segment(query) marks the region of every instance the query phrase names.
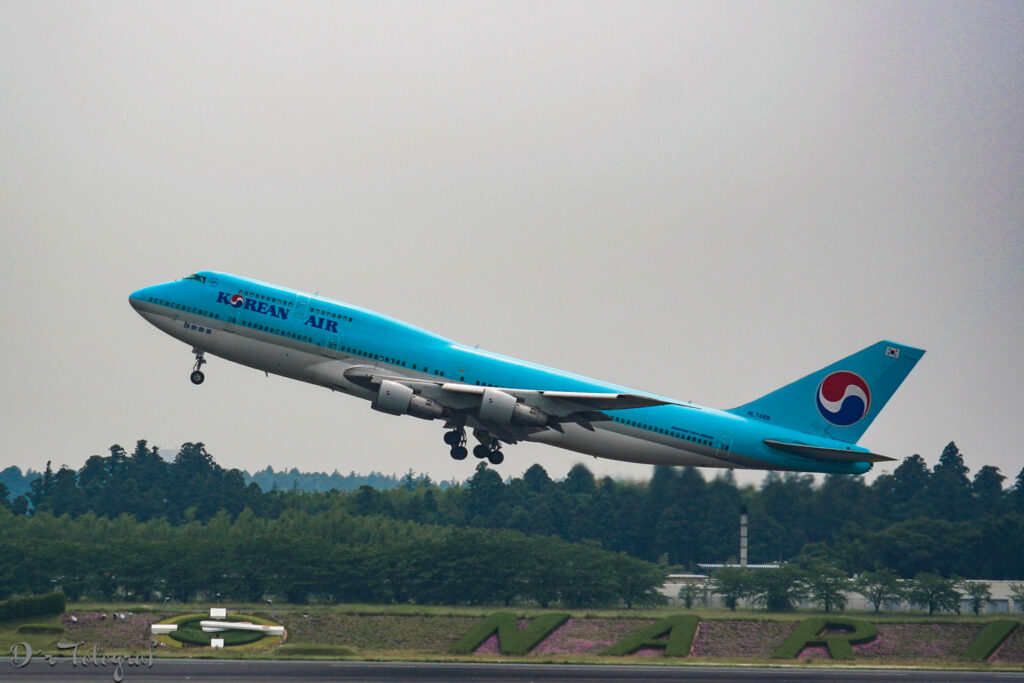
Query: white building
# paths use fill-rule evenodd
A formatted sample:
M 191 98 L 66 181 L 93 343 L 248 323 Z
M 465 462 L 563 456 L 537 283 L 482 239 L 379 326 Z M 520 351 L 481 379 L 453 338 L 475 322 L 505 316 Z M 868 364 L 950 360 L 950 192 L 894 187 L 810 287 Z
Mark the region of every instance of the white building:
M 670 605 L 677 606 L 685 604 L 680 594 L 685 586 L 691 586 L 695 588 L 693 607 L 726 607 L 721 597 L 711 592 L 709 585 L 710 573 L 725 565 L 719 564 L 699 564 L 700 569 L 709 573 L 681 574 L 670 574 L 660 591 L 669 601 Z M 982 608 L 982 613 L 1024 613 L 1024 604 L 1014 600 L 1011 591 L 1011 584 L 1023 584 L 1024 580 L 1019 581 L 997 580 L 976 580 L 989 584 L 992 597 L 991 601 Z M 847 595 L 846 610 L 861 611 L 874 611 L 874 605 L 865 597 L 854 591 L 849 591 Z M 920 607 L 902 601 L 898 603 L 884 603 L 881 607 L 881 611 L 920 611 Z M 778 564 L 751 564 L 746 567 L 752 570 L 768 570 L 780 568 Z M 972 611 L 970 598 L 964 597 L 961 602 L 961 612 L 966 614 Z M 803 600 L 797 607 L 804 609 L 813 609 L 816 605 L 808 600 Z M 737 606 L 741 608 L 756 608 L 750 600 L 741 600 Z

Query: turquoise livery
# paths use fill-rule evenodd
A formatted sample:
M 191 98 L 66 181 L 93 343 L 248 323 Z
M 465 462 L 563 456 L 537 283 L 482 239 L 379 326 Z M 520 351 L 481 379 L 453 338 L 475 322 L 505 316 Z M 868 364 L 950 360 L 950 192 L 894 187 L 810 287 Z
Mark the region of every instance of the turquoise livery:
M 873 463 L 892 460 L 855 444 L 923 355 L 923 350 L 883 340 L 752 402 L 731 410 L 719 410 L 655 395 L 474 348 L 370 310 L 307 293 L 225 273 L 203 271 L 179 280 L 140 289 L 129 296 L 131 306 L 151 324 L 192 347 L 195 359 L 190 380 L 202 385 L 207 354 L 367 400 L 375 411 L 443 422 L 445 442 L 453 459 L 466 459 L 471 434 L 473 455 L 499 465 L 504 459 L 503 447 L 525 441 L 544 443 L 593 456 L 649 464 L 860 474 L 870 469 Z

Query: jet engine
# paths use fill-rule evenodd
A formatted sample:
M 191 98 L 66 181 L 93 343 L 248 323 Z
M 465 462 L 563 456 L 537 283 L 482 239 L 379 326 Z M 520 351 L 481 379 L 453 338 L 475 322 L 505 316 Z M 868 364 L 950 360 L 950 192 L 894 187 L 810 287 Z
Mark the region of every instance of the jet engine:
M 549 418 L 547 414 L 534 407 L 519 403 L 514 395 L 492 388 L 487 388 L 483 394 L 479 411 L 479 418 L 501 424 L 508 424 L 513 423 L 525 425 L 542 426 L 546 425 Z
M 400 383 L 388 380 L 382 380 L 380 386 L 379 391 L 371 407 L 375 410 L 394 415 L 408 414 L 420 418 L 429 420 L 440 418 L 443 412 L 442 406 L 433 400 L 415 394 L 412 388 Z

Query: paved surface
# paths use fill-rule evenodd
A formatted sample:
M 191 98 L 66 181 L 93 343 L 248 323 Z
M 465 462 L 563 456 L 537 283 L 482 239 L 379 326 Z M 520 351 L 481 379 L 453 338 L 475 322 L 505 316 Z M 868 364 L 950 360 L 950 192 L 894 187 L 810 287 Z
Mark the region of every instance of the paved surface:
M 615 681 L 752 681 L 837 681 L 844 683 L 867 680 L 871 683 L 941 681 L 956 683 L 976 683 L 982 681 L 1024 681 L 1024 673 L 913 671 L 868 669 L 834 670 L 755 667 L 649 666 L 597 666 L 509 664 L 368 662 L 341 662 L 156 659 L 151 666 L 122 666 L 123 680 L 245 682 L 271 680 L 379 682 L 386 681 L 477 681 L 481 682 L 540 681 L 551 683 L 605 683 Z M 52 666 L 38 657 L 17 669 L 7 657 L 0 659 L 0 677 L 9 680 L 25 679 L 33 682 L 68 679 L 102 681 L 118 680 L 116 664 L 108 662 L 106 666 L 73 666 L 70 659 L 58 659 Z

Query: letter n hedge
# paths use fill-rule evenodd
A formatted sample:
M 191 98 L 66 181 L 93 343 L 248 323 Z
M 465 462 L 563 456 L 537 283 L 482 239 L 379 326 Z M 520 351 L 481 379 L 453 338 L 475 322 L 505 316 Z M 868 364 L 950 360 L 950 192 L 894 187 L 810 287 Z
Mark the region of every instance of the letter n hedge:
M 471 654 L 493 634 L 497 631 L 499 650 L 504 655 L 524 655 L 546 639 L 552 632 L 568 620 L 569 615 L 564 613 L 551 613 L 540 615 L 520 631 L 517 616 L 510 612 L 496 612 L 486 617 L 453 646 L 452 652 L 456 654 Z

